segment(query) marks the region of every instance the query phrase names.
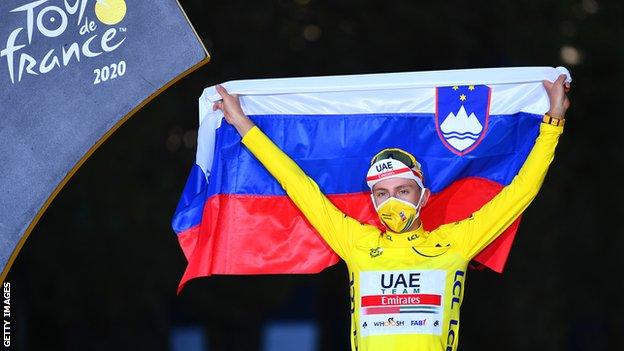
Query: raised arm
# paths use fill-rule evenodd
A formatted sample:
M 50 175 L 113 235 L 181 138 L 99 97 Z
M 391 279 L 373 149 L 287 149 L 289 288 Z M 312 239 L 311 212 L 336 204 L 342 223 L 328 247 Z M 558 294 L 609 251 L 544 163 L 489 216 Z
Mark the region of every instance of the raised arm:
M 547 114 L 555 120 L 550 124 L 542 123 L 540 127 L 540 133 L 534 145 L 525 162 L 510 184 L 479 210 L 475 212 L 468 218 L 459 222 L 445 225 L 438 229 L 442 235 L 452 235 L 454 240 L 468 258 L 472 258 L 501 234 L 528 206 L 537 194 L 542 184 L 550 164 L 554 157 L 554 153 L 559 137 L 563 130 L 562 121 L 569 105 L 569 101 L 566 95 L 570 85 L 565 84 L 565 76 L 561 75 L 554 83 L 544 82 L 545 88 L 549 96 L 551 108 Z
M 284 189 L 290 198 L 301 211 L 306 218 L 335 252 L 343 258 L 347 255 L 353 242 L 352 237 L 362 226 L 359 222 L 352 218 L 347 216 L 333 205 L 321 191 L 316 183 L 304 173 L 302 169 L 281 150 L 245 115 L 240 106 L 237 96 L 228 94 L 223 87 L 217 85 L 217 89 L 223 100 L 213 106 L 213 110 L 220 109 L 224 112 L 225 120 L 234 126 L 242 137 L 242 142 L 277 180 Z

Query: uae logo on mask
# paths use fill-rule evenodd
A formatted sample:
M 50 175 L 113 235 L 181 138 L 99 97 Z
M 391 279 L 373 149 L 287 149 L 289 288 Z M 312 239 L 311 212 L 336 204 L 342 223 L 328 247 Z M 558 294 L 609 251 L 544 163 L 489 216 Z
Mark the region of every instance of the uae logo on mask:
M 483 85 L 471 85 L 465 86 L 440 87 L 436 88 L 436 112 L 435 116 L 436 128 L 439 136 L 444 145 L 452 152 L 460 156 L 466 155 L 477 147 L 485 135 L 488 125 L 491 88 Z

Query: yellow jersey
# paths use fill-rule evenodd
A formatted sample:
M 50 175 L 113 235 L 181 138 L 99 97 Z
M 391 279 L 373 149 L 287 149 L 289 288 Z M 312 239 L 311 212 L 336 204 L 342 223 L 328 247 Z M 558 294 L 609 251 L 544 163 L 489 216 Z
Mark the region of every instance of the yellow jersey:
M 541 123 L 539 136 L 521 169 L 510 184 L 480 209 L 464 220 L 443 225 L 429 232 L 421 228 L 405 233 L 382 232 L 377 227 L 361 223 L 338 210 L 320 190 L 317 184 L 309 177 L 256 126 L 242 137 L 243 143 L 277 180 L 298 208 L 333 250 L 346 262 L 349 272 L 351 304 L 351 351 L 414 350 L 423 351 L 456 350 L 458 344 L 460 308 L 464 292 L 467 266 L 469 261 L 506 229 L 527 207 L 538 192 L 554 155 L 554 151 L 563 127 Z

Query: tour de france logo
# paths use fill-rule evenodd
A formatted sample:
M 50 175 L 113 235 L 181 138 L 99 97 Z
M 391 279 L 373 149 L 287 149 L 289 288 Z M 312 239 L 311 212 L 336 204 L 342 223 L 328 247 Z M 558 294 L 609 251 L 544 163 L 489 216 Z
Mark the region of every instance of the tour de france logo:
M 26 80 L 38 79 L 50 72 L 78 67 L 95 58 L 97 67 L 93 69 L 92 84 L 96 85 L 116 79 L 125 75 L 127 70 L 126 60 L 113 53 L 125 44 L 128 30 L 125 19 L 128 11 L 125 0 L 36 0 L 14 7 L 6 13 L 1 13 L 2 18 L 7 18 L 14 27 L 0 34 L 5 37 L 0 37 L 0 69 L 7 69 L 10 82 L 14 85 Z

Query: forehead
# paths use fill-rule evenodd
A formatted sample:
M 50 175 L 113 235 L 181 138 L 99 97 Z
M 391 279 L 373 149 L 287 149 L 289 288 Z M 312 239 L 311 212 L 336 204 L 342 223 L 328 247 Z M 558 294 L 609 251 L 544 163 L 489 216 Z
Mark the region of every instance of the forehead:
M 381 189 L 387 189 L 385 190 L 394 189 L 400 187 L 412 187 L 419 188 L 418 184 L 413 179 L 397 178 L 391 178 L 380 181 L 373 186 L 373 191 Z

